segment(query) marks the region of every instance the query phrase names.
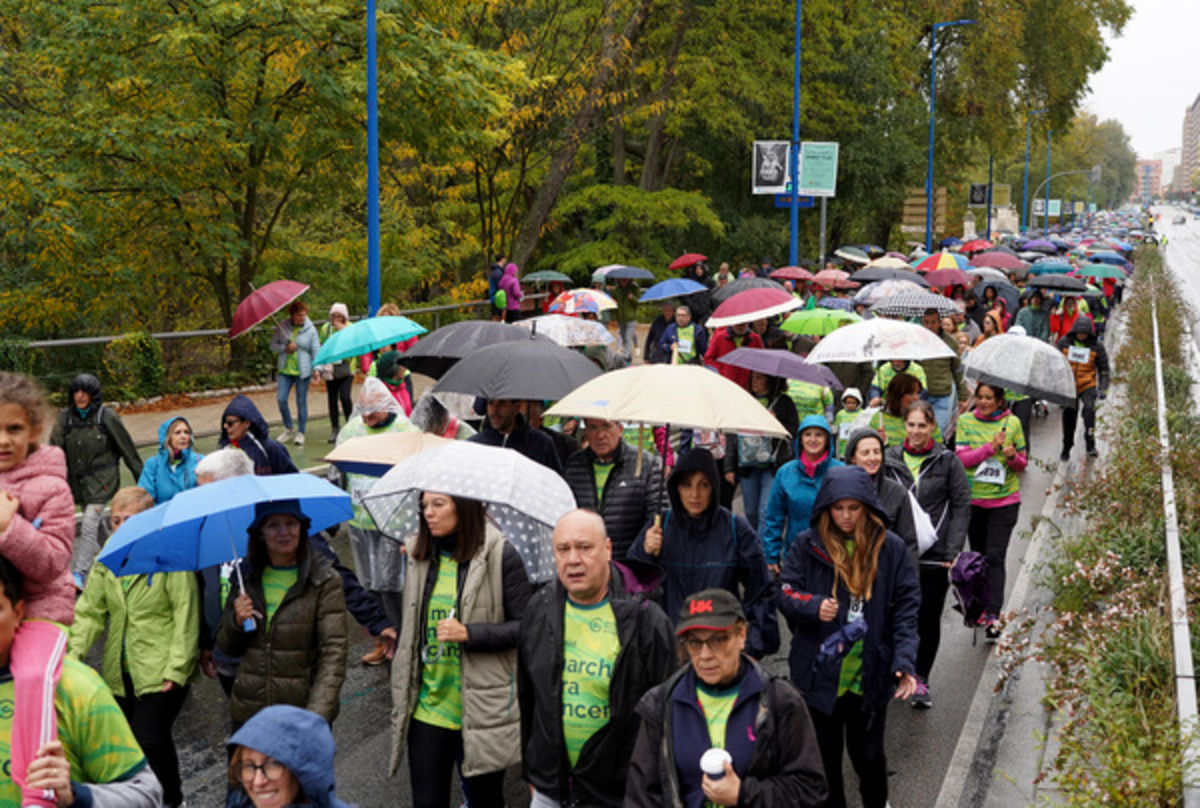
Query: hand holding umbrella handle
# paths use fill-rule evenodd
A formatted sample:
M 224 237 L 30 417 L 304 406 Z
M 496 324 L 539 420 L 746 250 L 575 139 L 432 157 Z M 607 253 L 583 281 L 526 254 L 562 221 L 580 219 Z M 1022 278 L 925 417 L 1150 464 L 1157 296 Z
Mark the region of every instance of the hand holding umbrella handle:
M 656 514 L 651 527 L 647 529 L 646 535 L 644 541 L 644 548 L 646 553 L 651 556 L 656 557 L 660 554 L 662 545 L 662 538 L 661 515 Z

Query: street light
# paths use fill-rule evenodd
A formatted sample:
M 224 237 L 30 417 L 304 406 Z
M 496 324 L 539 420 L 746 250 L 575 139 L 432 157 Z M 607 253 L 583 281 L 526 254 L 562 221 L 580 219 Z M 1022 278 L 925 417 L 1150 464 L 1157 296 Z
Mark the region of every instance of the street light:
M 368 124 L 368 183 L 367 187 L 368 217 L 368 316 L 374 316 L 381 306 L 381 277 L 378 138 L 378 109 L 376 43 L 376 0 L 367 0 L 367 102 Z
M 1039 114 L 1047 113 L 1048 109 L 1041 109 L 1027 111 L 1024 179 L 1022 203 L 1022 214 L 1020 231 L 1023 235 L 1027 230 L 1029 219 L 1029 208 L 1028 191 L 1030 138 L 1031 116 Z
M 930 77 L 931 83 L 929 107 L 929 136 L 926 184 L 925 190 L 927 199 L 926 212 L 926 233 L 925 244 L 927 252 L 932 252 L 933 179 L 934 161 L 935 101 L 936 75 L 936 39 L 937 31 L 941 28 L 974 24 L 975 20 L 963 19 L 949 22 L 936 23 L 932 26 L 930 52 Z
M 1043 237 L 1049 238 L 1049 227 L 1051 163 L 1051 150 L 1052 130 L 1048 130 L 1047 137 L 1045 196 L 1045 206 L 1043 224 Z M 1060 224 L 1062 218 L 1060 213 Z

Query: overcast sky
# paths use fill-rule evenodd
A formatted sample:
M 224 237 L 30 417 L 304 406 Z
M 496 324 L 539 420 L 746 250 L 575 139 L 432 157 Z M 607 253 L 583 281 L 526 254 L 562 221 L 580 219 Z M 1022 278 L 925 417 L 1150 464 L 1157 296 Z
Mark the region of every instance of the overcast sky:
M 1092 95 L 1084 101 L 1084 106 L 1101 120 L 1116 119 L 1123 125 L 1139 158 L 1150 158 L 1156 153 L 1182 145 L 1182 124 L 1185 111 L 1200 93 L 1200 71 L 1197 67 L 1197 46 L 1200 39 L 1200 0 L 1131 0 L 1133 15 L 1120 37 L 1110 40 L 1110 61 L 1091 80 Z

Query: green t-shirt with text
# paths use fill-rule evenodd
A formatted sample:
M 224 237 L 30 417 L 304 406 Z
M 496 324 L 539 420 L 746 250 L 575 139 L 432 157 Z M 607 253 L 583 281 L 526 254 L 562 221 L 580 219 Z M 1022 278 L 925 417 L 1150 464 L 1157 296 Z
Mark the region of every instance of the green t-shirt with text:
M 573 769 L 588 739 L 610 721 L 609 687 L 614 664 L 620 650 L 620 645 L 615 618 L 608 598 L 599 603 L 585 606 L 567 600 L 564 613 L 564 650 L 562 680 L 562 722 L 564 739 L 570 764 Z
M 266 609 L 266 623 L 269 627 L 270 622 L 289 589 L 295 584 L 298 578 L 298 566 L 278 567 L 270 565 L 263 571 L 262 580 L 263 593 Z
M 595 460 L 593 463 L 593 470 L 596 489 L 596 500 L 597 508 L 601 507 L 605 488 L 608 479 L 614 467 L 614 462 L 604 463 Z
M 726 748 L 726 740 L 727 724 L 740 690 L 740 685 L 722 690 L 718 689 L 712 689 L 698 682 L 696 690 L 698 701 L 704 713 L 709 733 L 710 745 L 715 748 Z
M 449 554 L 441 553 L 436 581 L 428 605 L 426 615 L 426 637 L 423 651 L 425 655 L 417 707 L 412 718 L 445 729 L 458 730 L 462 727 L 461 644 L 449 642 L 440 645 L 436 635 L 438 622 L 449 617 L 456 606 L 457 594 L 458 562 Z
M 127 722 L 108 688 L 98 674 L 78 660 L 69 657 L 63 660 L 61 677 L 55 692 L 54 703 L 58 726 L 58 735 L 70 768 L 70 778 L 76 782 L 101 784 L 129 779 L 147 763 Z M 0 760 L 4 769 L 0 781 L 0 808 L 21 808 L 20 788 L 11 780 L 10 738 L 14 708 L 13 682 L 8 669 L 3 667 L 0 671 Z

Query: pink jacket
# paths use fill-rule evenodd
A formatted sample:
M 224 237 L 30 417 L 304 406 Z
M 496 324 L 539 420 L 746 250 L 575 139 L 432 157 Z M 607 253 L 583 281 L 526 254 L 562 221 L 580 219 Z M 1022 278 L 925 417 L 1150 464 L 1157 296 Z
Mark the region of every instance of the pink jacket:
M 26 617 L 49 620 L 70 626 L 74 616 L 75 591 L 71 570 L 72 551 L 75 534 L 75 505 L 66 477 L 67 472 L 65 455 L 59 447 L 44 445 L 28 455 L 26 460 L 11 470 L 0 472 L 0 489 L 19 499 L 19 508 L 0 538 L 0 553 L 18 568 L 24 577 Z

